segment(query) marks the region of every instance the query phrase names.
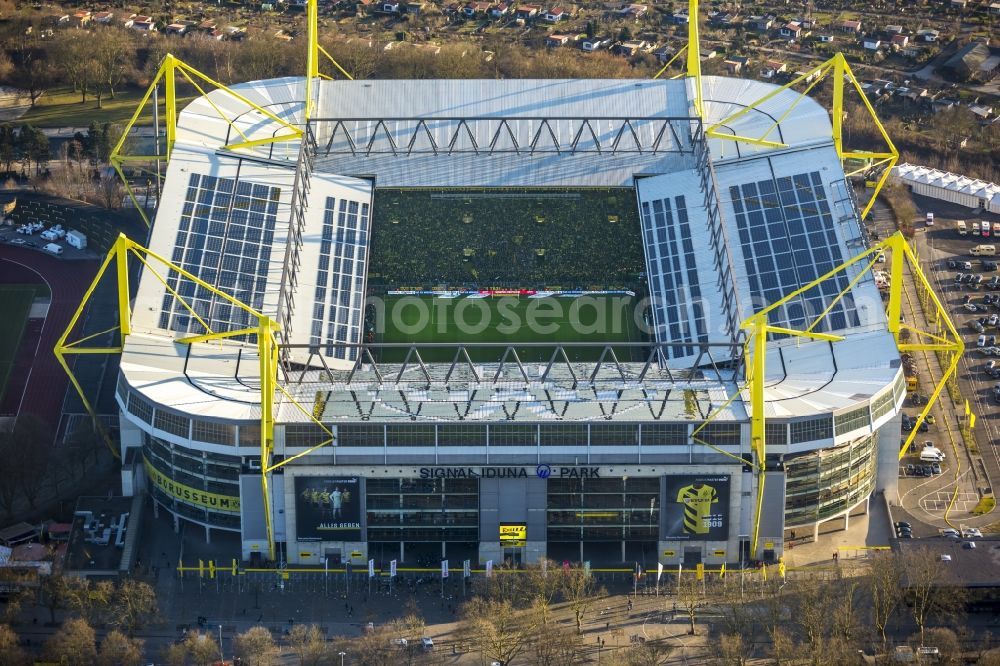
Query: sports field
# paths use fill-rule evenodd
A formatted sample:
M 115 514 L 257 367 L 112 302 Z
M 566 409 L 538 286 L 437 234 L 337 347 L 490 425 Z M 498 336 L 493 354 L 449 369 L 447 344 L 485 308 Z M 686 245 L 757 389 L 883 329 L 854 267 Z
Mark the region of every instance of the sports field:
M 36 295 L 45 295 L 49 292 L 44 285 L 16 285 L 0 284 L 0 301 L 3 305 L 0 320 L 0 401 L 6 393 L 8 379 L 20 344 L 32 303 Z
M 375 338 L 386 343 L 508 343 L 516 346 L 522 343 L 595 343 L 591 346 L 566 348 L 571 361 L 596 360 L 607 342 L 645 342 L 649 336 L 644 332 L 643 315 L 637 298 L 625 295 L 598 295 L 533 297 L 521 296 L 462 296 L 452 297 L 401 295 L 376 299 L 376 310 L 381 309 L 375 321 Z M 522 361 L 549 361 L 554 347 L 515 347 Z M 455 347 L 438 350 L 420 349 L 424 361 L 449 362 L 455 357 Z M 468 349 L 473 361 L 497 361 L 504 350 L 494 349 Z M 644 351 L 619 347 L 614 350 L 620 360 L 645 360 Z M 382 349 L 382 361 L 398 361 L 405 357 L 406 349 L 394 350 Z

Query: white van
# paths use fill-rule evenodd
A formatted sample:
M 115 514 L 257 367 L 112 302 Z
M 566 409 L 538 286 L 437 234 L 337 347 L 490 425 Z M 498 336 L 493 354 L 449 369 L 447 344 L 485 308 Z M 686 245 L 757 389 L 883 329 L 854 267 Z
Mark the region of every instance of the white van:
M 957 231 L 958 235 L 962 236 L 966 236 L 968 232 L 966 222 L 963 220 L 959 220 L 957 223 Z
M 926 448 L 920 452 L 920 462 L 942 462 L 946 459 L 944 453 L 936 449 Z
M 996 256 L 996 249 L 995 245 L 976 245 L 971 251 L 972 256 Z
M 927 212 L 926 215 L 926 226 L 934 226 L 934 213 L 932 212 Z
M 43 248 L 43 250 L 50 253 L 54 255 L 60 255 L 63 253 L 63 249 L 60 245 L 53 243 L 47 243 Z
M 980 228 L 979 221 L 973 221 L 971 225 L 971 233 L 974 237 L 980 235 Z

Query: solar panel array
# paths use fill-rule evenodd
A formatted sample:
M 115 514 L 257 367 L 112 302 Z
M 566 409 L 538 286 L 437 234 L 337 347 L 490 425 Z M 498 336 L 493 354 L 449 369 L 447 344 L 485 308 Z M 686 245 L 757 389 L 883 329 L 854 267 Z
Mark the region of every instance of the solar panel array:
M 705 320 L 705 307 L 699 282 L 687 208 L 684 195 L 641 202 L 644 240 L 655 324 L 658 328 L 657 341 L 709 341 Z M 695 350 L 691 347 L 678 346 L 665 348 L 667 358 L 677 358 L 691 355 Z
M 310 344 L 323 348 L 327 356 L 339 359 L 356 360 L 358 350 L 345 348 L 342 343 L 361 341 L 363 297 L 369 227 L 369 203 L 327 197 L 321 239 Z
M 171 260 L 199 278 L 258 310 L 263 307 L 280 193 L 280 188 L 225 178 L 191 174 Z M 214 332 L 237 330 L 256 324 L 246 312 L 172 271 L 165 280 Z M 185 333 L 205 333 L 204 329 L 181 303 L 168 292 L 163 299 L 160 321 L 160 328 Z
M 810 172 L 758 181 L 729 187 L 755 311 L 776 301 L 831 270 L 845 261 L 835 232 L 830 206 L 819 172 Z M 770 319 L 772 324 L 796 327 L 807 327 L 849 283 L 848 275 L 841 273 L 775 310 Z M 860 324 L 852 296 L 847 293 L 817 328 L 836 330 Z

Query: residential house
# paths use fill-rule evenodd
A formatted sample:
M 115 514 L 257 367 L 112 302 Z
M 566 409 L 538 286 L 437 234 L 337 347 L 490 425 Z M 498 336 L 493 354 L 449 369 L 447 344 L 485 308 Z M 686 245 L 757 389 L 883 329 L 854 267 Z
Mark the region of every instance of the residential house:
M 803 82 L 807 84 L 812 82 L 819 76 L 819 72 L 812 70 L 809 72 L 801 71 L 797 71 L 791 76 L 795 79 L 801 78 L 801 82 Z
M 182 36 L 188 32 L 189 26 L 183 23 L 172 23 L 167 25 L 165 29 L 165 34 L 172 35 L 177 35 Z
M 686 12 L 680 12 L 672 14 L 670 18 L 671 23 L 678 25 L 687 25 L 689 22 L 689 18 Z
M 951 8 L 956 9 L 965 9 L 968 4 L 968 0 L 950 0 L 950 4 Z
M 887 25 L 884 30 L 885 35 L 891 38 L 891 36 L 896 35 L 902 34 L 904 30 L 903 26 L 899 25 Z
M 398 14 L 400 11 L 400 2 L 397 0 L 383 0 L 379 3 L 377 11 L 384 14 Z
M 76 27 L 81 28 L 85 27 L 93 21 L 93 16 L 91 12 L 86 10 L 79 10 L 74 13 L 71 19 L 71 24 Z
M 819 42 L 824 43 L 833 43 L 835 40 L 834 36 L 830 35 L 818 35 Z
M 764 63 L 764 67 L 761 71 L 762 78 L 769 79 L 773 79 L 778 75 L 787 71 L 787 66 L 784 62 L 773 60 L 769 60 Z
M 46 26 L 57 27 L 68 25 L 70 21 L 70 14 L 65 14 L 57 13 L 46 16 L 42 21 L 42 24 Z
M 890 42 L 893 47 L 897 49 L 903 49 L 908 45 L 909 41 L 909 36 L 900 34 L 892 35 Z
M 921 29 L 916 34 L 916 38 L 917 40 L 929 43 L 933 43 L 937 42 L 940 35 L 940 31 L 933 29 Z
M 617 11 L 618 14 L 627 19 L 631 18 L 631 19 L 636 21 L 648 13 L 648 6 L 643 4 L 627 4 L 620 7 Z
M 841 32 L 857 34 L 861 32 L 862 26 L 861 21 L 857 20 L 846 20 L 840 23 L 840 28 Z
M 676 49 L 668 45 L 665 45 L 655 49 L 652 53 L 655 58 L 662 64 L 667 63 L 676 53 Z
M 567 15 L 565 11 L 562 7 L 554 7 L 543 13 L 543 20 L 550 23 L 555 23 L 564 19 Z
M 489 13 L 490 17 L 494 19 L 498 19 L 508 14 L 510 10 L 510 6 L 507 2 L 502 2 L 495 5 L 490 8 Z
M 881 40 L 876 38 L 865 38 L 862 43 L 863 43 L 863 48 L 867 50 L 876 51 L 880 49 L 882 45 Z
M 101 11 L 103 12 L 98 12 L 93 15 L 93 21 L 98 24 L 104 25 L 108 25 L 112 23 L 114 19 L 114 12 L 108 11 Z
M 643 40 L 629 40 L 616 44 L 613 50 L 616 54 L 625 57 L 632 57 L 647 49 L 649 45 Z
M 479 15 L 485 15 L 491 6 L 491 3 L 484 0 L 477 0 L 467 3 L 462 9 L 462 14 L 465 16 L 470 18 Z
M 989 5 L 988 10 L 990 14 L 996 16 L 1000 16 L 1000 2 L 994 2 Z
M 405 9 L 407 14 L 417 16 L 421 15 L 426 7 L 426 3 L 422 1 L 418 0 L 406 2 Z
M 774 23 L 775 17 L 771 15 L 765 16 L 751 16 L 744 22 L 744 26 L 746 29 L 753 30 L 760 32 L 765 32 L 771 29 Z
M 724 28 L 733 27 L 734 23 L 738 17 L 738 14 L 732 13 L 719 13 L 717 12 L 710 16 L 710 23 L 713 27 Z
M 745 56 L 733 56 L 723 61 L 724 66 L 728 72 L 734 75 L 741 73 L 742 70 L 750 64 L 750 58 Z
M 585 38 L 581 43 L 581 49 L 586 52 L 592 52 L 602 50 L 608 48 L 612 41 L 609 35 L 602 35 L 589 38 Z
M 902 55 L 908 58 L 919 58 L 924 50 L 924 48 L 911 43 L 909 46 L 905 47 L 902 51 Z
M 139 32 L 149 33 L 157 31 L 154 20 L 151 16 L 141 15 L 133 15 L 131 18 L 131 24 L 129 27 Z
M 565 34 L 554 33 L 547 36 L 545 40 L 545 46 L 550 47 L 560 47 L 566 45 L 571 39 L 569 35 Z
M 800 39 L 802 36 L 803 29 L 800 22 L 796 21 L 790 21 L 780 28 L 779 33 L 783 37 L 796 40 Z
M 216 30 L 217 26 L 217 22 L 210 19 L 206 19 L 201 22 L 197 27 L 198 31 L 210 34 Z
M 519 5 L 516 10 L 515 13 L 516 18 L 524 20 L 531 20 L 537 17 L 541 10 L 540 6 L 527 4 L 525 5 Z

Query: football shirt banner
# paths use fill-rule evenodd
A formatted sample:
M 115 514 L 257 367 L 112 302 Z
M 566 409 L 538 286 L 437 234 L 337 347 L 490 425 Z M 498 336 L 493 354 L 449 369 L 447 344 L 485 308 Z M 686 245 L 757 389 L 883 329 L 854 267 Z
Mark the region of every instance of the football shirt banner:
M 664 536 L 668 539 L 721 541 L 728 539 L 728 525 L 730 476 L 679 475 L 666 477 L 665 497 L 663 502 L 665 522 Z

